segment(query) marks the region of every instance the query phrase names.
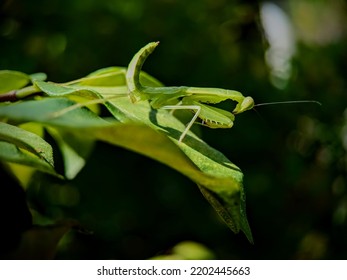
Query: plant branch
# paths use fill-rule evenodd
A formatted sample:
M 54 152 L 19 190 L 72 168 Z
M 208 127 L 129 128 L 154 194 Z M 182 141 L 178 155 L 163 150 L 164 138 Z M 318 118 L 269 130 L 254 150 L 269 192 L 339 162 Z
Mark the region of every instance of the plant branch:
M 0 94 L 0 102 L 4 102 L 8 101 L 12 102 L 25 98 L 29 96 L 40 92 L 41 91 L 38 87 L 34 86 L 30 86 L 17 90 L 13 90 L 3 94 Z

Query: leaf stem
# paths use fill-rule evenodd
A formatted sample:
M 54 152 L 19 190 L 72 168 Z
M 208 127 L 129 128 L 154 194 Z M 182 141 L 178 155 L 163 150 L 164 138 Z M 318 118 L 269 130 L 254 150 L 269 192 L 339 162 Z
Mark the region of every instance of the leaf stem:
M 11 90 L 13 91 L 6 92 L 8 93 L 0 94 L 0 102 L 1 102 L 12 101 L 10 102 L 16 101 L 18 100 L 16 95 L 17 91 L 15 90 Z
M 17 90 L 13 90 L 3 94 L 0 94 L 0 102 L 4 102 L 8 101 L 13 102 L 18 100 L 23 99 L 29 96 L 40 92 L 41 91 L 37 86 L 33 85 Z

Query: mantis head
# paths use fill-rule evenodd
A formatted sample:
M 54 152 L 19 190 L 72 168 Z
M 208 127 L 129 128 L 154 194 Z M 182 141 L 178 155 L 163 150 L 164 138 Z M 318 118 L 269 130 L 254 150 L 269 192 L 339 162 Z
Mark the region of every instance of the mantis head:
M 252 97 L 248 96 L 249 97 L 245 97 L 241 102 L 239 102 L 235 108 L 232 113 L 234 114 L 238 114 L 251 109 L 254 107 L 254 101 Z

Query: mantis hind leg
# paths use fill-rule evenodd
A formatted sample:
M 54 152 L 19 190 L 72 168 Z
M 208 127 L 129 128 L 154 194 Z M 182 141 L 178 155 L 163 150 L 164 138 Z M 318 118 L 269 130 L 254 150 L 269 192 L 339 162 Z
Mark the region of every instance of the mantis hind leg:
M 162 109 L 166 109 L 174 111 L 175 110 L 188 110 L 195 111 L 195 113 L 191 120 L 187 125 L 185 129 L 182 133 L 178 141 L 179 142 L 181 143 L 192 126 L 195 122 L 199 115 L 201 110 L 201 107 L 197 105 L 166 105 L 168 106 L 163 106 Z

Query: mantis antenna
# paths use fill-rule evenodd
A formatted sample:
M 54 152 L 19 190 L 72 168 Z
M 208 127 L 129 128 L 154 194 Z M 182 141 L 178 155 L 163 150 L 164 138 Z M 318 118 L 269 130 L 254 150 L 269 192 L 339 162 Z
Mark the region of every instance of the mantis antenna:
M 318 101 L 314 100 L 294 100 L 292 101 L 283 101 L 275 102 L 263 103 L 255 104 L 254 107 L 266 106 L 271 105 L 275 105 L 290 104 L 307 103 L 314 103 L 321 106 L 323 105 Z

